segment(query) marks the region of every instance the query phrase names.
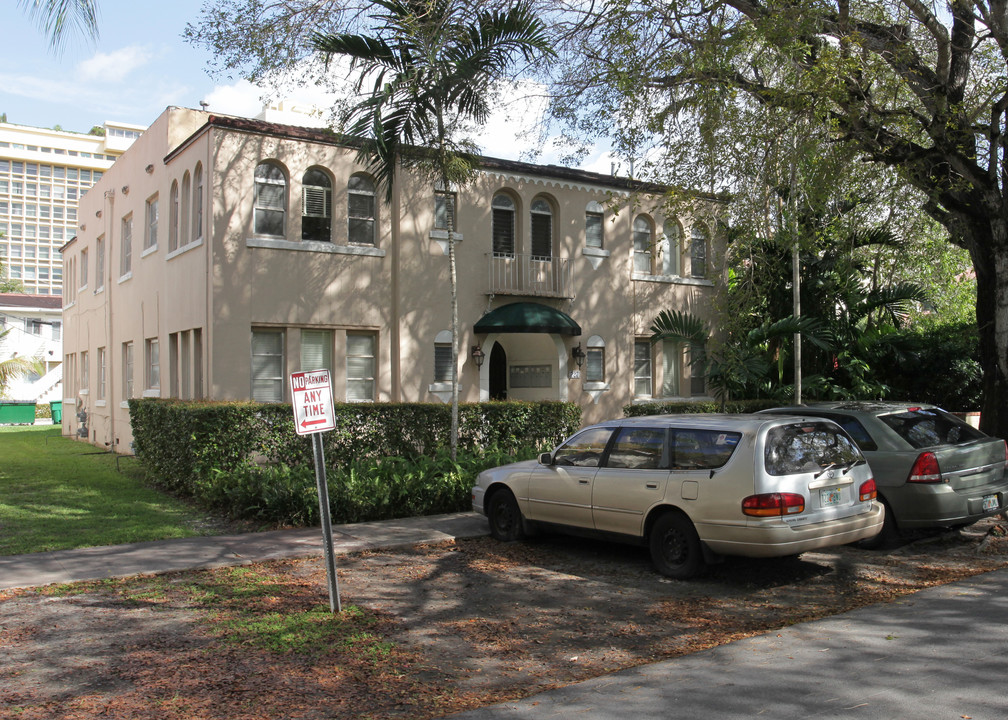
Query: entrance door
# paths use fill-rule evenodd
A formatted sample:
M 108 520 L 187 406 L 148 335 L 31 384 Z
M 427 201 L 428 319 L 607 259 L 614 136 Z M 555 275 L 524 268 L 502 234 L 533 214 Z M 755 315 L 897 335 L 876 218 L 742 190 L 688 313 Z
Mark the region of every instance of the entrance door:
M 507 356 L 502 346 L 497 342 L 495 342 L 491 351 L 489 359 L 489 400 L 507 400 Z

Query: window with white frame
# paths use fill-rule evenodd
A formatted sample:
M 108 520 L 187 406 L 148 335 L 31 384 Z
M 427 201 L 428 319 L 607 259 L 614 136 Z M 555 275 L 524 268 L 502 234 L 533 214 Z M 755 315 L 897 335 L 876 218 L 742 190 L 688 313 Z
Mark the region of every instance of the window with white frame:
M 128 400 L 134 396 L 134 346 L 133 342 L 127 342 L 122 344 L 122 394 L 123 400 Z
M 682 237 L 679 223 L 674 219 L 668 219 L 664 222 L 663 229 L 663 243 L 662 272 L 666 275 L 680 275 L 679 261 L 681 252 Z
M 169 243 L 168 248 L 170 252 L 178 249 L 179 243 L 179 191 L 177 181 L 173 181 L 170 189 L 169 208 Z
M 706 347 L 704 343 L 690 343 L 689 349 L 690 357 L 691 396 L 704 396 L 706 393 Z
M 662 354 L 663 366 L 662 389 L 661 396 L 666 397 L 680 397 L 680 381 L 683 350 L 679 341 L 665 340 L 662 344 Z
M 652 350 L 650 341 L 646 339 L 639 339 L 634 341 L 634 395 L 638 398 L 651 397 L 653 393 L 652 386 Z
M 593 202 L 589 204 L 585 216 L 585 241 L 586 247 L 601 249 L 604 247 L 604 214 L 601 204 Z
M 434 229 L 437 230 L 454 232 L 457 229 L 456 224 L 456 193 L 443 190 L 435 190 L 434 197 L 435 204 L 434 209 Z
M 365 245 L 375 245 L 375 231 L 376 227 L 375 216 L 376 208 L 374 183 L 367 177 L 359 173 L 350 177 L 347 188 L 348 216 L 348 240 L 350 244 Z
M 311 371 L 325 369 L 333 373 L 333 351 L 334 341 L 333 332 L 328 330 L 301 330 L 300 367 L 301 371 Z
M 97 350 L 97 355 L 96 400 L 104 400 L 106 396 L 106 349 L 100 346 Z
M 605 367 L 605 345 L 603 340 L 596 335 L 589 339 L 586 351 L 585 370 L 585 382 L 604 383 L 606 378 Z
M 192 211 L 192 241 L 202 240 L 203 234 L 204 210 L 204 181 L 203 168 L 201 163 L 197 163 L 194 173 L 193 180 Z
M 634 261 L 634 271 L 639 273 L 650 274 L 652 270 L 652 253 L 653 239 L 651 222 L 647 217 L 640 215 L 634 220 L 633 227 Z
M 159 342 L 158 338 L 149 338 L 145 340 L 145 381 L 146 389 L 155 390 L 160 389 L 160 365 Z
M 183 247 L 189 244 L 192 239 L 190 223 L 191 215 L 191 178 L 189 172 L 185 171 L 183 175 L 181 186 L 180 195 L 179 236 L 179 244 Z
M 121 228 L 120 277 L 125 276 L 131 273 L 132 265 L 132 228 L 133 222 L 132 213 L 122 219 Z
M 101 290 L 104 286 L 105 264 L 105 240 L 104 236 L 97 237 L 95 248 L 95 292 Z
M 284 332 L 280 330 L 253 330 L 251 346 L 252 374 L 252 400 L 266 402 L 282 402 L 284 397 L 283 383 L 284 379 Z
M 534 260 L 549 260 L 552 256 L 553 232 L 553 211 L 549 202 L 542 198 L 536 198 L 530 206 L 531 234 L 531 254 Z
M 286 192 L 286 176 L 280 167 L 270 162 L 262 162 L 255 168 L 255 182 L 253 230 L 254 234 L 264 236 L 283 237 L 285 232 Z
M 158 196 L 154 195 L 146 201 L 145 210 L 144 239 L 144 250 L 148 250 L 157 246 L 158 234 Z
M 512 198 L 506 193 L 497 193 L 492 199 L 492 248 L 495 256 L 514 256 L 515 250 L 515 204 Z
M 698 224 L 693 226 L 691 236 L 691 276 L 695 278 L 705 278 L 707 273 L 707 231 L 702 225 Z
M 440 332 L 435 339 L 434 348 L 434 383 L 449 383 L 453 380 L 452 365 L 452 334 L 450 330 Z
M 373 401 L 375 396 L 376 344 L 376 336 L 372 333 L 347 333 L 346 400 L 352 402 Z
M 318 168 L 311 168 L 304 175 L 302 181 L 302 240 L 313 241 L 331 241 L 332 203 L 332 183 L 327 173 Z

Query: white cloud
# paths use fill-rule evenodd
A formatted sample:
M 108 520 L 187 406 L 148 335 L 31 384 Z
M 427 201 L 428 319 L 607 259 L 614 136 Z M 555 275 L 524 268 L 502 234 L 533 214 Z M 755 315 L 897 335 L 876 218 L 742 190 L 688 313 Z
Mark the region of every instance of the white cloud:
M 78 64 L 77 73 L 79 79 L 85 82 L 116 83 L 123 81 L 129 74 L 141 68 L 148 63 L 153 56 L 152 52 L 144 47 L 135 45 L 122 48 L 108 53 L 98 52 L 90 58 Z
M 208 111 L 245 117 L 253 117 L 261 111 L 263 107 L 264 90 L 245 80 L 241 80 L 231 85 L 218 85 L 202 100 L 208 103 Z M 198 107 L 198 103 L 191 103 L 190 107 Z

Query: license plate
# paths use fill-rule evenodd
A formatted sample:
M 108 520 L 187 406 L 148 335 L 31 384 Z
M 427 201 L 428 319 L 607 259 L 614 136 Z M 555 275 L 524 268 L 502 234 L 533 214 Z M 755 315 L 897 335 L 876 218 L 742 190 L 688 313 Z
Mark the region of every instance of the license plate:
M 995 493 L 995 495 L 984 496 L 982 499 L 982 507 L 983 511 L 987 511 L 996 510 L 999 506 L 998 497 Z
M 836 506 L 840 504 L 841 500 L 841 492 L 839 488 L 835 488 L 831 489 L 824 489 L 820 490 L 820 506 L 825 507 Z

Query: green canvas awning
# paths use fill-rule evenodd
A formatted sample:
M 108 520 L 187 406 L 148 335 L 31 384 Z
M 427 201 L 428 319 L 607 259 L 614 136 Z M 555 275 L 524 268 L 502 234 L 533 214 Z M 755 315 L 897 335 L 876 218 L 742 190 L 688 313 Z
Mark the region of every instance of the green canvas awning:
M 530 302 L 519 302 L 502 306 L 484 315 L 476 324 L 474 329 L 477 334 L 500 333 L 544 333 L 577 336 L 581 335 L 581 328 L 571 317 L 559 310 L 542 304 Z

